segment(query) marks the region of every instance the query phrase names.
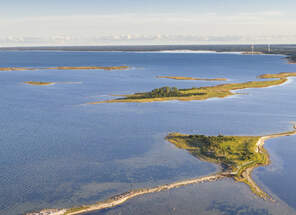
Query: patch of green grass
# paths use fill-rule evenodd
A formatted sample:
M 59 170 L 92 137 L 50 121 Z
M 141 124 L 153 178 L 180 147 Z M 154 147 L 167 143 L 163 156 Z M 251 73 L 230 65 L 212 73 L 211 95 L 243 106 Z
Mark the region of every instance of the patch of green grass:
M 187 150 L 190 154 L 199 159 L 220 165 L 223 172 L 228 174 L 231 177 L 240 182 L 247 184 L 253 192 L 260 197 L 265 199 L 269 198 L 268 194 L 261 190 L 250 177 L 250 172 L 254 167 L 267 165 L 269 161 L 268 153 L 262 148 L 261 152 L 256 151 L 257 147 L 256 145 L 261 136 L 221 136 L 223 135 L 216 136 L 194 135 L 186 135 L 178 133 L 171 133 L 165 138 L 171 143 L 181 149 Z
M 237 176 L 240 177 L 239 172 L 246 164 L 251 163 L 254 165 L 255 163 L 260 164 L 265 161 L 264 155 L 255 152 L 256 144 L 260 137 L 254 136 L 221 136 L 223 135 L 216 136 L 194 135 L 185 135 L 177 133 L 172 133 L 167 136 L 167 140 L 177 146 L 178 148 L 185 149 L 193 155 L 193 156 L 204 159 L 211 162 L 219 164 L 222 166 L 224 170 L 229 170 L 233 172 L 238 172 Z

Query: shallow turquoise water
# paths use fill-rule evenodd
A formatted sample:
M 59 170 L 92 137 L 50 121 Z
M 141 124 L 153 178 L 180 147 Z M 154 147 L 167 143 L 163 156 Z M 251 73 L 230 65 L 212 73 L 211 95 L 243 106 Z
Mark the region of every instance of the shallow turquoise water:
M 190 81 L 179 81 L 155 78 L 157 75 L 182 76 L 208 78 L 227 77 L 232 82 L 255 80 L 256 76 L 267 73 L 294 72 L 296 65 L 287 65 L 281 56 L 252 56 L 229 54 L 159 53 L 89 52 L 0 52 L 0 67 L 95 66 L 108 66 L 127 65 L 133 68 L 127 71 L 57 71 L 53 70 L 1 72 L 0 111 L 1 146 L 0 157 L 0 213 L 10 215 L 48 207 L 66 207 L 94 202 L 133 188 L 157 185 L 175 181 L 209 174 L 218 170 L 214 165 L 199 161 L 183 151 L 175 148 L 163 139 L 168 132 L 199 133 L 210 135 L 222 133 L 226 135 L 260 135 L 284 131 L 291 129 L 289 122 L 296 121 L 295 104 L 295 94 L 296 85 L 294 80 L 282 86 L 262 89 L 242 90 L 249 94 L 214 100 L 182 102 L 175 101 L 145 104 L 116 104 L 82 105 L 88 102 L 110 99 L 114 95 L 145 91 L 167 85 L 181 88 L 214 85 L 220 82 Z M 282 139 L 270 140 L 266 147 L 271 151 L 271 158 L 279 161 L 276 167 L 281 171 L 271 171 L 275 167 L 261 168 L 255 171 L 256 180 L 270 192 L 284 201 L 279 206 L 292 213 L 286 203 L 296 208 L 296 189 L 293 185 L 296 146 L 294 137 L 286 137 L 286 144 L 279 145 Z M 52 86 L 31 86 L 23 84 L 24 81 L 53 81 L 58 83 Z M 212 194 L 207 195 L 207 202 L 213 202 L 216 198 L 214 192 L 215 185 L 208 184 Z M 254 196 L 246 190 L 241 196 L 241 201 Z M 266 203 L 265 208 L 274 214 L 273 207 Z M 222 187 L 234 182 L 220 182 Z M 227 191 L 227 195 L 235 195 L 235 189 L 231 192 Z M 259 199 L 251 207 L 258 207 Z M 128 214 L 138 214 L 136 209 Z M 64 82 L 80 82 L 75 84 L 68 84 Z M 230 197 L 229 203 L 237 199 Z M 193 192 L 198 189 L 192 185 Z

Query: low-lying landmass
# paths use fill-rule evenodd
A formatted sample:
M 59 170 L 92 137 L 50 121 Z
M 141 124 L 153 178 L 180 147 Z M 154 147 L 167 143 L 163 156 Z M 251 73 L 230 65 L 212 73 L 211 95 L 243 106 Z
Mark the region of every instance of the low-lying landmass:
M 264 199 L 273 199 L 257 185 L 251 177 L 251 174 L 254 168 L 268 165 L 270 161 L 268 153 L 263 146 L 265 141 L 272 138 L 294 135 L 296 134 L 296 127 L 294 124 L 294 131 L 281 133 L 264 136 L 222 136 L 188 135 L 177 133 L 172 133 L 167 136 L 167 140 L 175 145 L 179 148 L 184 149 L 194 156 L 202 160 L 220 165 L 224 174 L 233 178 L 237 181 L 242 182 L 248 185 L 254 194 Z
M 41 86 L 52 85 L 56 83 L 57 82 L 46 82 L 32 81 L 26 81 L 23 83 L 31 85 L 37 85 Z
M 280 73 L 278 74 L 265 74 L 258 77 L 263 79 L 272 78 L 277 78 L 277 80 L 261 81 L 252 81 L 240 83 L 234 83 L 224 84 L 213 86 L 195 88 L 185 89 L 179 89 L 175 87 L 164 87 L 155 89 L 149 92 L 137 93 L 130 95 L 123 95 L 123 98 L 119 98 L 111 100 L 94 102 L 87 103 L 90 104 L 111 103 L 134 102 L 142 103 L 145 102 L 155 102 L 175 100 L 183 101 L 200 100 L 206 100 L 212 98 L 222 98 L 238 94 L 232 91 L 237 90 L 252 88 L 262 88 L 284 84 L 288 79 L 288 77 L 296 76 L 296 73 Z
M 12 67 L 0 68 L 0 71 L 21 71 L 38 70 L 109 70 L 107 71 L 116 70 L 125 70 L 129 69 L 129 66 L 82 66 L 78 67 L 68 66 L 63 66 L 59 67 L 50 67 L 34 68 L 16 67 Z
M 198 78 L 188 77 L 172 76 L 157 76 L 157 78 L 164 78 L 168 79 L 181 80 L 194 80 L 209 81 L 226 81 L 229 79 L 225 78 Z
M 223 179 L 227 177 L 232 178 L 236 181 L 246 183 L 250 188 L 254 194 L 263 199 L 268 200 L 272 200 L 271 196 L 262 190 L 254 181 L 251 177 L 251 174 L 254 168 L 267 165 L 270 163 L 268 152 L 263 147 L 265 141 L 272 138 L 294 135 L 296 134 L 296 126 L 294 125 L 293 131 L 263 136 L 226 136 L 220 135 L 216 136 L 194 135 L 189 135 L 177 133 L 172 133 L 167 136 L 166 139 L 177 147 L 186 150 L 198 159 L 217 164 L 221 167 L 221 172 L 212 175 L 191 179 L 149 188 L 137 189 L 126 192 L 112 197 L 104 201 L 98 202 L 94 204 L 80 206 L 67 209 L 51 210 L 54 212 L 47 215 L 75 215 L 82 214 L 93 211 L 97 211 L 117 206 L 132 198 L 142 195 L 163 191 L 197 183 L 210 182 Z M 32 213 L 35 215 L 41 215 L 41 213 Z

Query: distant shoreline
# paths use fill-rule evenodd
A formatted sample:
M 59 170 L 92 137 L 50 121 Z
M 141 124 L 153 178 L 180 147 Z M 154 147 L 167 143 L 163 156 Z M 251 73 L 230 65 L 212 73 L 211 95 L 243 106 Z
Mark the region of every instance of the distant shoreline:
M 0 47 L 0 51 L 67 51 L 94 52 L 164 52 L 183 52 L 218 53 L 246 53 L 255 54 L 257 53 L 271 55 L 285 55 L 291 62 L 296 62 L 296 44 L 273 44 L 269 45 L 265 44 L 255 44 L 253 51 L 251 44 L 225 45 L 221 44 L 209 45 L 193 45 L 195 44 L 182 45 L 177 45 L 117 45 L 85 46 L 44 46 L 10 47 Z

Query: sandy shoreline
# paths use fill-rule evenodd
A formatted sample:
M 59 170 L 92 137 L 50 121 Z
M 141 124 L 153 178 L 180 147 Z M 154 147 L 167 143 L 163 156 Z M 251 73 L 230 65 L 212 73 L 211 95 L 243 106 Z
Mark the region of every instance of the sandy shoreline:
M 294 124 L 293 127 L 294 130 L 290 132 L 286 132 L 282 133 L 274 134 L 263 136 L 257 141 L 255 152 L 260 153 L 266 153 L 265 149 L 263 147 L 266 141 L 270 139 L 281 137 L 288 136 L 296 135 L 296 124 Z M 247 180 L 251 185 L 253 189 L 255 189 L 256 192 L 260 194 L 260 193 L 264 195 L 262 196 L 265 196 L 265 199 L 269 199 L 273 201 L 272 197 L 265 193 L 254 181 L 251 176 L 251 174 L 255 168 L 259 167 L 257 166 L 253 166 L 251 167 L 250 167 L 245 170 L 245 175 L 244 175 L 247 179 Z M 265 165 L 261 165 L 264 166 L 269 165 L 270 161 L 269 156 L 268 157 L 268 163 Z
M 96 211 L 108 208 L 111 208 L 121 204 L 134 197 L 151 193 L 154 193 L 172 189 L 188 185 L 200 183 L 216 181 L 224 178 L 228 177 L 228 175 L 223 173 L 217 173 L 217 174 L 188 180 L 177 182 L 171 184 L 167 184 L 151 188 L 147 188 L 134 190 L 121 194 L 114 196 L 107 200 L 102 202 L 98 202 L 97 204 L 93 205 L 89 205 L 86 209 L 79 211 L 69 212 L 65 214 L 69 215 L 75 215 L 82 214 L 87 212 Z

